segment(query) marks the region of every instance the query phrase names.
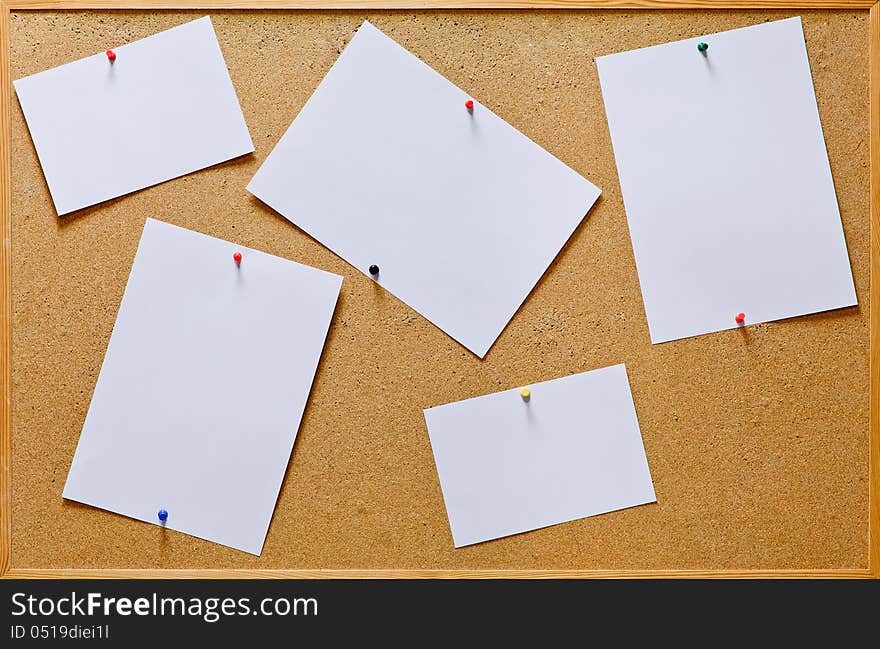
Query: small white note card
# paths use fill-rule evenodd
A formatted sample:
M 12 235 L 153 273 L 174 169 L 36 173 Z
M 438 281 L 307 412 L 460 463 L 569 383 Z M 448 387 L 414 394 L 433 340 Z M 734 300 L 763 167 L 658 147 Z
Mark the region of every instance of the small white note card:
M 158 511 L 167 511 L 166 527 L 254 554 L 260 554 L 326 338 L 342 281 L 339 276 L 149 218 L 146 223 L 62 497 L 159 525 Z M 242 254 L 240 265 L 233 260 L 236 251 Z
M 118 197 L 251 152 L 254 148 L 210 19 L 205 17 L 120 47 L 108 43 L 117 58 L 111 63 L 105 51 L 13 82 L 57 213 L 62 215 Z
M 470 112 L 465 105 L 470 96 L 365 21 L 247 187 L 250 192 L 368 276 L 371 265 L 378 266 L 377 282 L 478 356 L 484 356 L 599 196 L 600 190 L 478 102 Z
M 598 70 L 652 342 L 658 343 L 737 327 L 736 316 L 744 313 L 746 325 L 804 315 L 857 304 L 850 264 L 818 110 L 800 17 L 597 58 Z M 709 46 L 703 53 L 697 47 L 701 42 Z
M 424 412 L 455 547 L 460 547 L 651 502 L 656 499 L 625 368 L 622 364 L 528 386 L 532 394 L 526 402 L 515 389 L 428 409 Z

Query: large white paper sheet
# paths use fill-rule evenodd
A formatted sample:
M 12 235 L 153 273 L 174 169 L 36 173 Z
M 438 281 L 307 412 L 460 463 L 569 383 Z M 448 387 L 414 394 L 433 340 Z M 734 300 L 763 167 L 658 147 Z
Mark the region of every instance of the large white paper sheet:
M 254 148 L 210 19 L 205 17 L 129 44 L 113 47 L 117 59 L 111 63 L 103 52 L 13 82 L 57 212 L 61 215 L 148 187 L 168 180 L 252 152 Z
M 428 409 L 424 412 L 455 546 L 463 546 L 655 501 L 653 486 L 624 364 L 530 385 L 531 397 L 526 402 L 515 389 Z
M 261 551 L 322 350 L 342 282 L 342 277 L 161 222 L 147 220 L 63 493 L 64 497 L 159 525 L 158 511 L 167 510 L 166 527 L 254 554 Z M 243 255 L 239 267 L 232 258 L 237 250 Z
M 368 276 L 370 265 L 378 265 L 380 284 L 477 355 L 483 357 L 599 196 L 599 189 L 477 102 L 471 113 L 464 107 L 469 96 L 371 25 L 364 23 L 247 187 L 249 191 Z
M 598 69 L 652 341 L 657 343 L 736 327 L 735 314 L 744 313 L 746 325 L 850 306 L 857 303 L 849 260 L 814 92 L 800 17 L 597 58 Z M 696 46 L 702 41 L 710 47 L 701 55 Z

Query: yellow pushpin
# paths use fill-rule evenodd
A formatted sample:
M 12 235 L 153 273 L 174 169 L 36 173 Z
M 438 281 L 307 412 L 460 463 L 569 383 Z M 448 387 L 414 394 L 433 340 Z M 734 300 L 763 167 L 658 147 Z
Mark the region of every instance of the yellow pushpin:
M 523 387 L 520 391 L 521 398 L 525 401 L 529 401 L 530 399 L 531 393 L 529 388 L 525 387 Z

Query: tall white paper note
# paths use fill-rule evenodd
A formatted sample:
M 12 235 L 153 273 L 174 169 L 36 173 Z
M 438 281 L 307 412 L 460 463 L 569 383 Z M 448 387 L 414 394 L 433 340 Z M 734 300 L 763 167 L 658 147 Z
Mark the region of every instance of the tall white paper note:
M 129 44 L 112 47 L 118 58 L 111 63 L 103 52 L 13 82 L 58 215 L 63 215 L 252 152 L 254 148 L 210 19 L 205 17 Z
M 655 501 L 653 485 L 624 365 L 622 364 L 531 385 L 529 401 L 522 400 L 519 388 L 428 409 L 424 412 L 455 547 L 463 546 Z
M 857 299 L 813 86 L 800 18 L 794 18 L 597 58 L 598 69 L 652 341 L 656 343 L 737 327 L 736 314 L 744 313 L 746 325 L 855 305 Z M 709 45 L 705 53 L 697 51 L 700 41 Z
M 364 23 L 247 187 L 249 191 L 364 273 L 377 264 L 377 282 L 477 355 L 483 357 L 599 196 L 598 189 L 478 102 L 471 112 L 464 107 L 469 96 L 371 25 Z
M 254 554 L 261 551 L 318 364 L 342 282 L 342 277 L 151 219 L 147 220 L 62 496 L 157 525 L 159 510 L 168 511 L 166 527 Z M 232 258 L 236 251 L 243 255 L 239 266 Z

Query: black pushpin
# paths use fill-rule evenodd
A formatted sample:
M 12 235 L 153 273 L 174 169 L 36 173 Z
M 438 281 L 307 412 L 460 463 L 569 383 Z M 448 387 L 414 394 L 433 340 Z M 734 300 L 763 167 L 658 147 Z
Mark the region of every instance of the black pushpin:
M 368 270 L 369 270 L 370 275 L 375 276 L 379 275 L 379 269 L 378 265 L 374 264 L 370 266 Z
M 704 42 L 700 42 L 697 46 L 698 51 L 703 54 L 706 55 L 707 49 L 708 51 L 709 46 L 708 44 Z

